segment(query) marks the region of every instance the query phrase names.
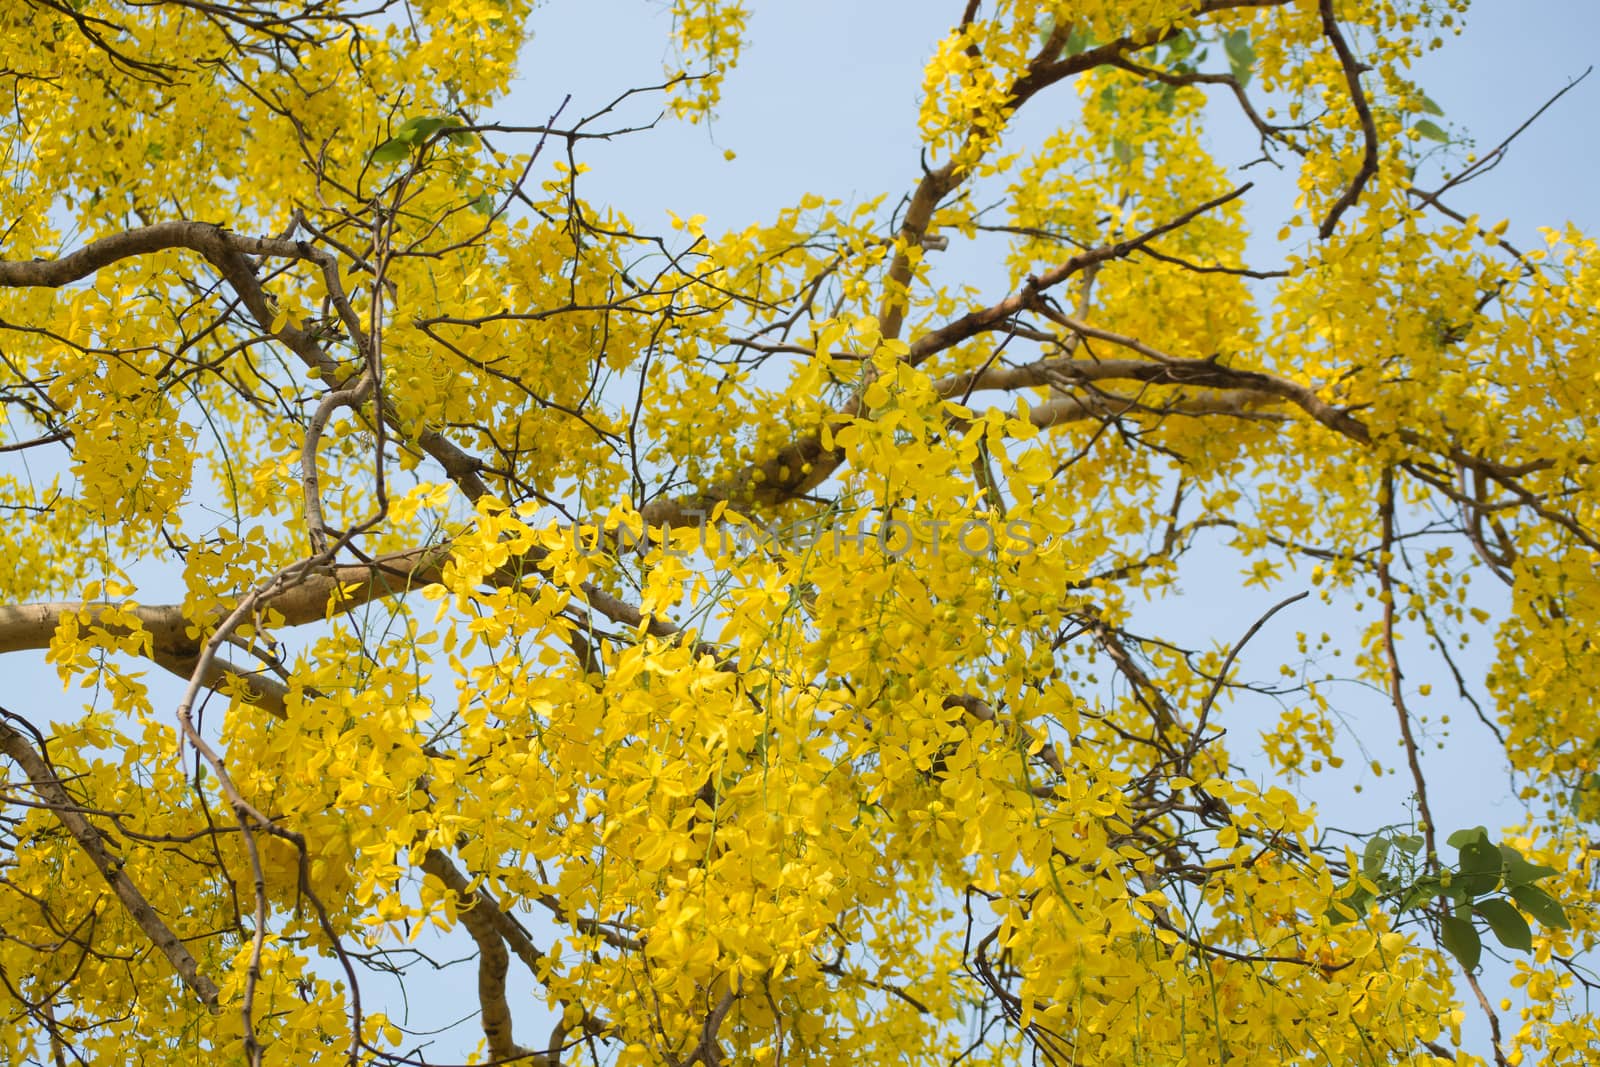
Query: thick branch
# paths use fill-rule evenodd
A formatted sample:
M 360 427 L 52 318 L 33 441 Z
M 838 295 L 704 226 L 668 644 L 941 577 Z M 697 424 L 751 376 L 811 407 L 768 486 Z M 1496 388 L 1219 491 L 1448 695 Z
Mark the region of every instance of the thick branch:
M 912 249 L 920 249 L 938 203 L 961 185 L 983 154 L 979 144 L 986 126 L 975 121 L 957 158 L 934 170 L 926 170 L 909 201 L 897 235 L 897 250 L 891 262 L 878 315 L 883 337 L 892 339 L 900 336 L 913 269 Z M 1041 91 L 1064 80 L 1107 64 L 1111 64 L 1168 40 L 1180 32 L 1175 28 L 1165 28 L 1136 37 L 1125 37 L 1064 57 L 1060 55 L 1066 36 L 1059 26 L 1012 84 L 1002 110 L 1008 117 Z M 1209 0 L 1200 6 L 1203 13 L 1241 6 L 1279 6 L 1289 0 Z
M 136 632 L 149 635 L 147 658 L 188 681 L 199 663 L 201 644 L 196 625 L 186 616 L 181 605 L 134 605 L 103 603 L 55 602 L 0 606 L 0 653 L 47 649 L 64 618 L 77 616 L 80 626 L 102 628 L 113 638 L 127 637 Z M 372 601 L 391 597 L 441 580 L 444 562 L 449 558 L 449 546 L 432 546 L 380 557 L 367 564 L 342 565 L 320 574 L 310 574 L 262 600 L 258 607 L 259 614 L 275 613 L 290 627 L 322 621 L 331 613 L 347 612 Z M 207 664 L 200 683 L 214 690 L 231 679 L 244 683 L 262 707 L 280 718 L 286 713 L 287 688 L 275 680 L 219 659 Z M 137 628 L 120 621 L 107 620 L 130 615 L 137 619 Z M 224 614 L 218 611 L 208 623 L 213 626 Z
M 181 979 L 210 1011 L 218 1011 L 218 989 L 214 981 L 202 972 L 198 963 L 183 943 L 167 926 L 124 871 L 124 861 L 110 852 L 100 831 L 87 821 L 41 753 L 37 751 L 23 734 L 5 721 L 0 721 L 0 750 L 19 765 L 46 806 L 73 838 L 106 880 L 130 916 L 152 943 L 167 959 Z M 15 719 L 14 715 L 0 707 L 0 714 Z
M 20 262 L 0 261 L 0 287 L 58 288 L 79 281 L 116 262 L 162 251 L 185 249 L 203 256 L 230 285 L 261 329 L 278 339 L 326 382 L 338 383 L 352 376 L 352 370 L 331 357 L 317 339 L 317 331 L 308 323 L 280 322 L 272 298 L 266 293 L 248 257 L 255 256 L 295 259 L 311 263 L 319 269 L 331 299 L 366 365 L 371 343 L 344 292 L 336 258 L 306 241 L 238 235 L 215 224 L 190 221 L 168 221 L 107 236 L 61 258 Z M 482 464 L 434 429 L 417 434 L 418 445 L 439 464 L 469 499 L 476 500 L 488 493 L 478 474 Z M 381 417 L 399 429 L 399 420 L 386 405 Z
M 639 509 L 647 525 L 684 525 L 688 519 L 703 518 L 718 503 L 772 505 L 801 496 L 823 482 L 845 460 L 842 450 L 824 448 L 821 431 L 812 431 L 792 442 L 767 461 L 752 466 L 693 497 L 660 499 Z M 1252 186 L 1248 183 L 1208 201 L 1140 234 L 1077 254 L 1050 270 L 1029 278 L 1022 290 L 986 308 L 971 312 L 923 335 L 911 344 L 908 361 L 914 366 L 981 333 L 1005 327 L 1019 311 L 1040 306 L 1043 293 L 1080 274 L 1097 269 L 1101 264 L 1130 256 L 1151 241 L 1244 194 Z M 863 412 L 864 399 L 858 391 L 830 419 L 835 422 L 854 418 Z
M 52 602 L 0 606 L 0 653 L 47 649 L 63 620 L 77 615 L 81 626 L 103 628 L 112 639 L 139 633 L 150 636 L 146 657 L 186 681 L 192 679 L 203 647 L 197 629 L 179 605 L 137 605 L 106 603 Z M 339 565 L 320 573 L 310 573 L 259 600 L 254 615 L 276 614 L 285 628 L 306 625 L 429 585 L 441 583 L 452 549 L 449 543 L 385 555 L 367 563 Z M 281 719 L 286 713 L 287 688 L 274 680 L 212 656 L 201 675 L 200 685 L 214 690 L 231 679 L 244 683 L 260 706 Z M 646 618 L 637 607 L 587 581 L 582 587 L 587 606 L 612 621 L 631 628 L 645 627 L 655 637 L 673 637 L 680 631 L 666 619 Z M 492 585 L 516 585 L 547 553 L 537 547 L 508 562 L 486 580 Z M 219 610 L 207 622 L 208 627 L 219 623 L 225 614 Z M 130 615 L 137 619 L 137 628 L 115 619 Z
M 478 948 L 478 991 L 482 1025 L 491 1058 L 497 1062 L 537 1056 L 514 1041 L 510 1006 L 506 1000 L 505 983 L 509 962 L 503 928 L 509 924 L 520 935 L 514 946 L 527 941 L 526 937 L 483 890 L 472 891 L 468 880 L 441 851 L 432 848 L 425 853 L 421 866 L 425 872 L 437 878 L 458 897 L 459 905 L 457 914 Z M 538 955 L 523 956 L 530 969 L 534 969 Z M 529 942 L 525 947 L 537 955 Z
M 1192 417 L 1227 416 L 1250 420 L 1280 421 L 1289 417 L 1281 412 L 1260 410 L 1282 402 L 1278 398 L 1265 396 L 1249 390 L 1226 390 L 1210 396 L 1180 397 L 1158 401 L 1145 401 L 1136 397 L 1097 392 L 1088 396 L 1059 396 L 1028 408 L 1029 422 L 1042 430 L 1077 422 L 1113 418 L 1129 415 L 1176 415 Z

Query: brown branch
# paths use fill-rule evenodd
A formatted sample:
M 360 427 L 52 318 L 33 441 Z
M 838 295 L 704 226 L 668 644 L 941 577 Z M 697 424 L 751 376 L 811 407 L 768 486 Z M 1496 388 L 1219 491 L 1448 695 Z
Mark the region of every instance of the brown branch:
M 1048 768 L 1063 779 L 1069 777 L 1054 744 L 1036 734 L 1025 725 L 1020 723 L 1015 725 L 1026 750 L 1037 744 L 1041 745 L 1038 757 Z M 992 723 L 997 721 L 996 713 L 988 703 L 975 696 L 962 694 L 946 696 L 942 702 L 942 707 L 947 710 L 959 708 L 978 721 Z
M 1053 385 L 1059 388 L 1119 380 L 1214 389 L 1254 398 L 1258 402 L 1286 401 L 1326 427 L 1361 444 L 1369 444 L 1372 436 L 1366 425 L 1344 410 L 1321 399 L 1313 389 L 1270 373 L 1227 366 L 1213 359 L 1184 359 L 1166 356 L 1134 339 L 1064 318 L 1076 332 L 1094 339 L 1104 340 L 1150 356 L 1146 359 L 1050 360 L 1019 368 L 1005 368 L 979 381 L 977 388 L 1012 388 Z M 939 383 L 940 391 L 966 384 L 960 375 Z
M 215 982 L 202 972 L 198 963 L 180 939 L 175 935 L 126 874 L 123 860 L 110 852 L 100 831 L 87 821 L 41 752 L 35 750 L 23 733 L 4 721 L 0 721 L 0 750 L 16 762 L 27 776 L 30 785 L 103 876 L 130 916 L 158 951 L 164 955 L 180 978 L 211 1012 L 219 1010 L 219 992 Z M 12 713 L 0 707 L 0 713 L 4 718 L 22 721 Z
M 686 520 L 707 515 L 717 503 L 775 505 L 802 495 L 823 482 L 844 460 L 843 450 L 824 448 L 821 431 L 811 431 L 788 444 L 767 460 L 751 466 L 693 496 L 658 499 L 639 509 L 646 525 L 684 525 Z M 1249 183 L 1208 201 L 1136 236 L 1079 253 L 1050 270 L 1029 278 L 1021 291 L 985 308 L 964 315 L 922 336 L 911 344 L 907 362 L 916 365 L 978 334 L 1006 326 L 1020 310 L 1041 306 L 1041 294 L 1078 274 L 1097 269 L 1103 263 L 1127 257 L 1151 241 L 1240 196 L 1253 187 Z M 859 391 L 827 418 L 834 423 L 859 416 L 864 408 L 863 394 Z
M 0 261 L 0 287 L 58 288 L 83 279 L 112 264 L 139 256 L 179 249 L 195 252 L 212 264 L 233 289 L 260 327 L 286 346 L 325 382 L 338 384 L 354 376 L 351 368 L 330 357 L 319 340 L 317 326 L 308 320 L 299 324 L 280 320 L 248 256 L 285 258 L 310 262 L 320 270 L 329 298 L 362 358 L 361 367 L 373 367 L 372 343 L 344 292 L 336 257 L 306 241 L 239 235 L 214 224 L 190 221 L 168 221 L 110 235 L 60 258 L 28 261 Z M 479 475 L 483 465 L 436 430 L 424 430 L 416 435 L 417 444 L 433 458 L 469 499 L 475 501 L 488 493 Z M 383 420 L 397 429 L 404 429 L 391 406 L 384 404 Z
M 376 383 L 376 376 L 370 368 L 352 387 L 329 391 L 319 403 L 307 425 L 301 452 L 301 477 L 303 504 L 312 551 L 321 555 L 328 547 L 328 533 L 321 496 L 318 456 L 322 436 L 334 412 L 343 407 L 357 408 L 373 394 Z
M 1477 978 L 1473 973 L 1467 972 L 1466 979 L 1480 1007 L 1485 1014 L 1490 1028 L 1491 1042 L 1497 1067 L 1510 1067 L 1510 1062 L 1503 1049 L 1500 1022 L 1498 1014 L 1492 1007 Z
M 1395 539 L 1395 488 L 1394 467 L 1386 466 L 1383 471 L 1378 501 L 1381 527 L 1381 542 L 1377 566 L 1382 612 L 1383 652 L 1386 668 L 1388 694 L 1397 717 L 1399 730 L 1414 788 L 1426 847 L 1426 866 L 1431 871 L 1437 870 L 1439 861 L 1436 846 L 1436 825 L 1431 813 L 1425 777 L 1420 762 L 1419 748 L 1412 727 L 1412 718 L 1404 698 L 1403 675 L 1396 647 L 1395 632 L 1397 614 L 1395 600 L 1396 592 L 1391 570 Z
M 48 602 L 18 605 L 0 605 L 0 653 L 47 649 L 62 620 L 77 615 L 82 626 L 103 628 L 112 639 L 140 633 L 150 636 L 144 656 L 188 682 L 200 668 L 199 685 L 213 690 L 231 681 L 244 684 L 254 703 L 281 719 L 285 714 L 289 688 L 275 680 L 204 653 L 202 642 L 189 633 L 197 625 L 186 616 L 181 605 L 129 605 L 109 603 Z M 367 604 L 441 582 L 453 547 L 447 543 L 387 554 L 366 563 L 345 564 L 283 580 L 278 588 L 258 598 L 252 612 L 259 617 L 272 612 L 282 618 L 281 626 L 296 627 L 324 621 L 330 614 L 345 614 Z M 588 581 L 581 586 L 587 606 L 616 623 L 632 628 L 645 625 L 652 636 L 671 638 L 682 632 L 668 620 L 646 616 L 635 606 Z M 537 547 L 509 561 L 485 580 L 493 586 L 516 586 L 547 554 Z M 200 621 L 202 629 L 225 621 L 222 610 Z M 115 615 L 132 615 L 138 627 L 106 619 Z
M 1456 186 L 1472 180 L 1493 168 L 1506 156 L 1511 144 L 1559 100 L 1588 77 L 1594 68 L 1591 66 L 1559 90 L 1491 150 L 1483 154 L 1474 162 L 1431 193 L 1411 187 L 1407 191 L 1427 203 L 1434 203 L 1441 196 Z
M 0 606 L 0 653 L 47 648 L 63 619 L 78 615 L 82 626 L 103 628 L 114 639 L 137 633 L 149 635 L 146 657 L 187 681 L 201 664 L 201 642 L 189 632 L 197 624 L 186 616 L 181 605 L 129 605 L 102 603 L 55 602 Z M 372 601 L 390 597 L 442 580 L 443 565 L 449 558 L 449 546 L 430 546 L 376 558 L 369 563 L 336 566 L 321 573 L 309 573 L 260 600 L 256 605 L 257 613 L 276 612 L 290 628 L 325 620 L 330 610 L 345 613 Z M 202 670 L 201 684 L 213 690 L 231 679 L 243 683 L 263 708 L 282 718 L 289 690 L 281 683 L 214 657 Z M 107 615 L 132 615 L 138 624 L 137 629 L 124 623 L 106 621 Z M 220 611 L 201 621 L 202 627 L 222 620 Z
M 921 336 L 910 347 L 908 361 L 914 366 L 972 337 L 1001 325 L 1023 310 L 1037 307 L 1039 295 L 1079 273 L 1128 256 L 1157 238 L 1185 226 L 1199 216 L 1240 197 L 1252 187 L 1254 183 L 1246 183 L 1229 192 L 1213 198 L 1129 239 L 1100 246 L 1072 257 L 1052 269 L 1028 278 L 1021 291 L 990 306 L 967 314 Z
M 506 997 L 505 982 L 509 965 L 505 928 L 517 929 L 515 924 L 483 889 L 471 890 L 469 881 L 441 851 L 430 848 L 424 855 L 421 866 L 426 873 L 435 877 L 458 897 L 457 914 L 478 948 L 478 995 L 481 1013 L 481 1023 L 491 1058 L 498 1062 L 526 1058 L 548 1063 L 547 1058 L 518 1045 L 514 1039 L 511 1013 Z M 513 944 L 534 973 L 540 955 L 519 929 L 520 936 Z
M 1332 235 L 1342 214 L 1356 203 L 1366 183 L 1378 170 L 1378 137 L 1372 114 L 1360 82 L 1360 75 L 1366 69 L 1354 56 L 1339 27 L 1333 8 L 1333 0 L 1318 0 L 1324 34 L 1336 50 L 1360 123 L 1364 140 L 1363 158 L 1358 172 L 1328 213 L 1319 230 L 1319 235 L 1324 241 Z
M 149 659 L 175 676 L 186 681 L 194 677 L 196 670 L 200 670 L 200 684 L 207 689 L 220 692 L 230 685 L 239 685 L 247 702 L 263 709 L 277 719 L 287 718 L 289 688 L 280 681 L 266 676 L 261 671 L 249 671 L 218 656 L 213 656 L 202 665 L 198 648 L 180 652 L 152 646 Z
M 720 1067 L 723 1061 L 718 1035 L 722 1022 L 738 997 L 731 987 L 724 994 L 708 1014 L 696 1047 L 681 1067 L 693 1067 L 697 1063 L 703 1063 L 710 1067 Z
M 911 249 L 921 249 L 938 203 L 962 184 L 983 153 L 970 150 L 981 139 L 983 126 L 974 122 L 957 157 L 936 170 L 927 170 L 910 198 L 897 235 L 897 249 L 886 276 L 885 291 L 878 313 L 883 338 L 900 337 L 913 269 Z M 1124 61 L 1127 55 L 1159 45 L 1181 32 L 1177 27 L 1168 27 L 1136 37 L 1125 36 L 1067 57 L 1060 56 L 1067 35 L 1059 25 L 1029 62 L 1025 71 L 1013 82 L 1001 110 L 1008 118 L 1039 92 L 1066 79 L 1102 66 Z M 1281 6 L 1289 0 L 1208 0 L 1199 7 L 1203 14 L 1232 8 Z M 972 20 L 964 15 L 960 28 L 965 28 Z
M 1102 420 L 1129 415 L 1148 415 L 1158 417 L 1173 415 L 1189 417 L 1226 416 L 1247 420 L 1281 421 L 1289 417 L 1281 413 L 1257 410 L 1279 400 L 1246 390 L 1229 390 L 1207 397 L 1179 397 L 1156 403 L 1117 394 L 1098 392 L 1086 397 L 1069 396 L 1052 398 L 1040 404 L 1030 406 L 1028 413 L 1030 423 L 1043 430 L 1083 421 Z
M 1271 607 L 1252 624 L 1241 638 L 1230 647 L 1218 671 L 1211 687 L 1202 701 L 1198 712 L 1196 724 L 1187 747 L 1186 755 L 1191 759 L 1200 746 L 1208 717 L 1216 700 L 1227 683 L 1227 676 L 1232 665 L 1243 649 L 1272 617 L 1283 609 L 1308 597 L 1310 591 L 1303 591 L 1282 600 Z

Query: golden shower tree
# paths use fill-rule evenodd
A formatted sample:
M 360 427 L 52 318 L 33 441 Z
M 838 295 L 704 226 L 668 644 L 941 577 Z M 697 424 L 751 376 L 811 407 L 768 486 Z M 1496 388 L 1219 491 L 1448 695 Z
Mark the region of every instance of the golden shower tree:
M 1584 953 L 1593 944 L 1596 682 L 1600 254 L 1576 231 L 1517 249 L 1470 213 L 1472 162 L 1424 187 L 1417 163 L 1444 136 L 1407 66 L 1453 27 L 1465 0 L 1076 0 L 965 4 L 924 68 L 915 184 L 858 205 L 818 194 L 748 229 L 712 235 L 697 216 L 658 236 L 585 197 L 585 148 L 618 123 L 550 100 L 549 121 L 514 126 L 496 117 L 530 23 L 529 0 L 285 4 L 274 0 L 13 0 L 0 15 L 0 401 L 0 653 L 44 652 L 66 690 L 13 686 L 0 702 L 0 1050 L 5 1062 L 841 1064 L 1591 1063 L 1595 1053 Z M 1373 737 L 1402 742 L 1416 817 L 1342 838 L 1284 787 L 1339 762 L 1335 703 L 1309 636 L 1278 678 L 1245 674 L 1238 652 L 1259 629 L 1289 636 L 1303 592 L 1345 602 L 1357 671 L 1392 707 Z M 1524 789 L 1528 822 L 1492 832 L 1433 825 L 1418 724 L 1476 700 Z M 701 121 L 716 107 L 751 21 L 735 1 L 673 0 L 676 67 L 657 92 L 668 123 Z M 1279 605 L 1252 629 L 1187 649 L 1147 621 L 1187 576 L 1222 564 Z M 1292 217 L 1259 220 L 1237 159 L 1214 159 L 1203 121 L 1230 109 L 1299 186 Z M 1527 1008 L 1517 1020 L 1478 979 L 1485 948 L 1510 954 Z M 961 249 L 1004 240 L 1009 285 L 983 292 L 960 274 Z M 1458 655 L 1487 605 L 1501 606 L 1493 663 Z M 454 997 L 469 1021 L 438 1035 L 405 1008 Z M 1071 117 L 1041 140 L 1012 133 L 1013 117 L 1042 110 Z M 1280 270 L 1246 262 L 1247 221 L 1282 250 Z M 1408 677 L 1453 672 L 1460 694 L 1432 694 Z

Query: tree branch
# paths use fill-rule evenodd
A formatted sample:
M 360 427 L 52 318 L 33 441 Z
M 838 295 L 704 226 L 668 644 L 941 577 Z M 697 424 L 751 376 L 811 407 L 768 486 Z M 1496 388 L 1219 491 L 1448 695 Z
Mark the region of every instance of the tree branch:
M 514 1040 L 511 1012 L 506 998 L 505 983 L 509 962 L 505 930 L 508 925 L 518 934 L 512 945 L 537 977 L 536 965 L 541 954 L 484 890 L 472 891 L 468 880 L 443 853 L 436 849 L 428 849 L 420 866 L 425 872 L 437 878 L 458 897 L 459 905 L 457 914 L 478 948 L 478 994 L 481 1012 L 481 1023 L 492 1059 L 498 1062 L 533 1057 L 543 1064 L 547 1059 L 519 1045 Z
M 823 447 L 821 431 L 812 431 L 792 441 L 768 460 L 753 465 L 694 496 L 657 499 L 639 510 L 647 525 L 681 525 L 690 517 L 705 515 L 718 503 L 773 505 L 803 494 L 822 483 L 845 460 L 842 450 Z M 1253 186 L 1247 183 L 1133 237 L 1077 254 L 1050 270 L 1029 278 L 1022 290 L 986 308 L 971 312 L 925 334 L 911 344 L 908 362 L 914 366 L 978 334 L 1004 326 L 1020 311 L 1040 305 L 1039 295 L 1078 274 L 1098 268 L 1103 263 L 1127 257 L 1151 241 L 1244 194 Z M 863 394 L 858 390 L 831 418 L 834 422 L 858 417 L 864 408 Z
M 72 837 L 105 879 L 130 916 L 158 951 L 164 955 L 180 978 L 211 1012 L 219 1010 L 219 993 L 216 983 L 202 972 L 198 963 L 180 939 L 175 935 L 126 874 L 123 860 L 111 853 L 101 832 L 85 818 L 40 750 L 35 750 L 23 733 L 0 719 L 0 751 L 16 762 L 28 777 L 28 784 Z M 19 722 L 26 721 L 1 707 L 0 717 Z
M 1343 35 L 1333 9 L 1333 0 L 1318 0 L 1324 34 L 1332 44 L 1342 67 L 1350 94 L 1360 122 L 1364 140 L 1363 156 L 1359 170 L 1343 193 L 1330 210 L 1319 229 L 1319 235 L 1324 241 L 1332 235 L 1342 214 L 1357 202 L 1366 182 L 1376 173 L 1378 160 L 1378 137 L 1372 114 L 1360 82 L 1360 75 L 1366 68 L 1357 61 Z
M 370 367 L 371 342 L 344 292 L 336 257 L 306 241 L 238 235 L 215 224 L 191 221 L 168 221 L 103 237 L 61 258 L 26 261 L 0 261 L 0 287 L 33 288 L 58 288 L 83 279 L 112 264 L 139 256 L 177 249 L 193 251 L 209 261 L 233 289 L 262 330 L 279 340 L 326 382 L 339 383 L 353 376 L 350 368 L 331 357 L 322 346 L 313 323 L 281 322 L 248 257 L 253 256 L 295 259 L 311 263 L 319 269 L 331 301 L 362 357 L 362 367 Z M 416 435 L 417 444 L 435 460 L 469 499 L 475 501 L 489 492 L 479 476 L 482 464 L 436 430 L 424 430 Z M 394 411 L 386 403 L 381 417 L 397 429 L 404 429 Z

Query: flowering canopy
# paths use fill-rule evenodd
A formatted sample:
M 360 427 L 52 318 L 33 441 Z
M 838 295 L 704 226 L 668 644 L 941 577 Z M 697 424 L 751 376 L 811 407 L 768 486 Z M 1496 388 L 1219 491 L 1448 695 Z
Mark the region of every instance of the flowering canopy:
M 22 0 L 1 13 L 0 246 L 0 652 L 43 650 L 75 697 L 0 700 L 0 1055 L 8 1062 L 440 1063 L 1121 1064 L 1593 1063 L 1596 1052 L 1582 960 L 1596 930 L 1590 826 L 1600 812 L 1597 553 L 1600 255 L 1583 233 L 1550 231 L 1530 249 L 1466 212 L 1475 164 L 1423 187 L 1418 161 L 1446 135 L 1406 68 L 1456 24 L 1465 0 L 972 0 L 928 60 L 920 93 L 921 178 L 861 204 L 814 194 L 770 220 L 716 236 L 697 215 L 656 236 L 584 195 L 587 144 L 618 132 L 608 112 L 516 126 L 495 119 L 531 20 L 529 0 L 374 2 Z M 1293 629 L 1295 595 L 1352 596 L 1354 671 L 1386 698 L 1416 796 L 1415 819 L 1341 838 L 1286 787 L 1339 764 L 1338 705 L 1310 635 L 1274 687 L 1241 671 L 1239 633 L 1196 651 L 1149 627 L 1150 612 L 1188 576 L 1236 561 L 1277 606 L 1259 627 Z M 1502 832 L 1435 826 L 1420 754 L 1422 716 L 1475 700 L 1527 792 L 1529 822 Z M 673 122 L 713 115 L 754 23 L 734 1 L 673 0 L 674 66 L 658 93 Z M 1282 256 L 1272 270 L 1245 261 L 1250 187 L 1203 133 L 1227 108 L 1298 184 L 1298 203 L 1264 230 Z M 1524 1016 L 1505 1019 L 1476 978 L 1485 944 L 1513 951 Z M 961 247 L 1000 235 L 1009 284 L 986 292 L 961 275 Z M 472 1019 L 437 1036 L 406 1005 L 438 990 L 441 966 Z M 1460 682 L 1448 702 L 1406 678 L 1425 659 Z M 1492 664 L 1459 656 L 1460 643 L 1486 621 L 1498 627 Z M 1013 117 L 1043 109 L 1070 117 L 1040 139 L 1014 133 Z M 1506 608 L 1491 620 L 1470 580 L 1503 587 Z M 1245 708 L 1273 707 L 1262 756 Z M 181 679 L 176 702 L 150 690 L 152 668 Z

